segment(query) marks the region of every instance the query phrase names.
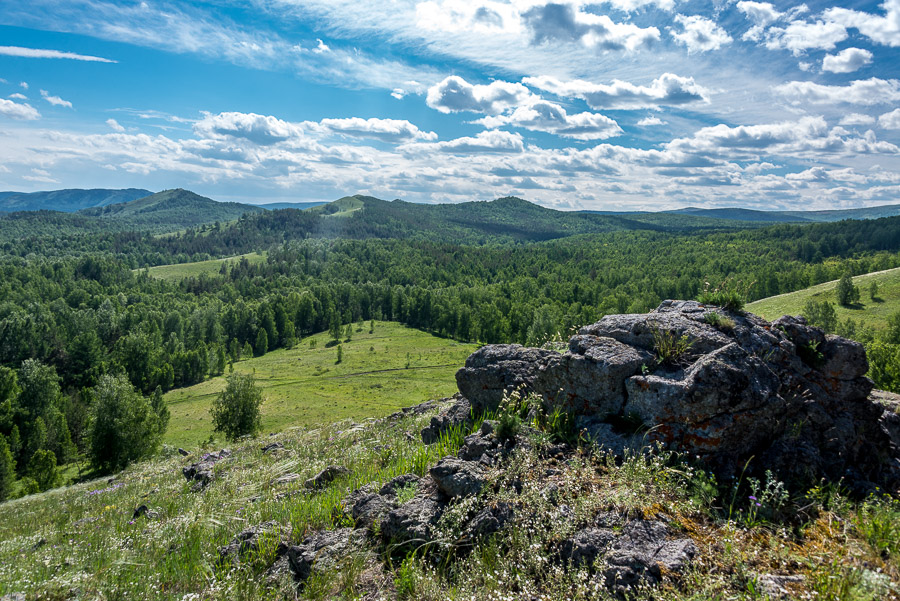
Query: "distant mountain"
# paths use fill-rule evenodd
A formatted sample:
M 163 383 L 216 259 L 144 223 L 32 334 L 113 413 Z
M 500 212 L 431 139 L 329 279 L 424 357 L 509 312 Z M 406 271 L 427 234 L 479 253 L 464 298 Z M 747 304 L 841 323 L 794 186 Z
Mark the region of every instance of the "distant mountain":
M 323 200 L 319 202 L 284 202 L 268 203 L 256 205 L 267 210 L 292 209 L 304 210 L 326 204 Z
M 164 191 L 128 202 L 80 210 L 79 215 L 100 218 L 105 221 L 113 221 L 127 224 L 134 229 L 181 229 L 194 226 L 235 220 L 247 213 L 258 213 L 266 210 L 261 207 L 230 202 L 219 202 L 183 189 L 173 189 Z
M 123 203 L 151 195 L 151 191 L 140 189 L 66 189 L 62 190 L 26 193 L 14 192 L 0 192 L 0 212 L 35 211 L 46 210 L 73 213 L 87 208 L 100 207 L 112 204 Z
M 706 209 L 691 207 L 671 211 L 667 211 L 662 213 L 689 215 L 739 221 L 775 223 L 790 222 L 796 223 L 809 222 L 831 222 L 849 219 L 873 219 L 896 216 L 900 215 L 900 205 L 883 205 L 875 207 L 834 210 L 806 211 L 768 211 L 739 208 L 726 208 Z

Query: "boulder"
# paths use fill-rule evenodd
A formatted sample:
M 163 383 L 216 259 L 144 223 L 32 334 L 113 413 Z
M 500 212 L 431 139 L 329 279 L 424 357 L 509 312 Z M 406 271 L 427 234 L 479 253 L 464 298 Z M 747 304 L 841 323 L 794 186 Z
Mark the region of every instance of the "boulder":
M 554 351 L 513 345 L 487 345 L 474 352 L 466 359 L 465 366 L 456 373 L 457 383 L 461 394 L 469 400 L 473 409 L 479 412 L 496 410 L 505 395 L 518 391 L 529 392 L 533 390 L 543 371 L 559 362 L 561 354 Z
M 305 583 L 316 569 L 328 570 L 334 568 L 342 561 L 354 552 L 360 552 L 364 547 L 365 539 L 363 531 L 348 528 L 315 532 L 307 537 L 298 545 L 291 546 L 286 550 L 290 571 L 295 581 L 299 584 Z
M 287 550 L 287 544 L 283 541 L 288 537 L 280 524 L 274 521 L 269 521 L 247 529 L 238 534 L 226 545 L 219 548 L 219 560 L 235 562 L 248 553 L 259 553 L 263 540 L 267 539 L 275 544 L 275 557 L 281 557 Z
M 486 507 L 477 513 L 470 521 L 465 530 L 465 535 L 471 539 L 478 539 L 486 537 L 500 531 L 514 516 L 514 509 L 509 503 L 501 502 L 494 506 Z
M 441 516 L 444 505 L 434 498 L 429 496 L 416 496 L 402 505 L 388 512 L 381 523 L 381 532 L 385 542 L 392 546 L 407 548 L 415 548 L 430 541 L 432 536 L 433 528 Z
M 458 497 L 465 497 L 477 494 L 484 485 L 483 471 L 477 463 L 453 457 L 448 457 L 443 459 L 436 465 L 430 469 L 429 473 L 440 491 L 451 498 Z
M 469 400 L 465 398 L 458 398 L 448 407 L 444 409 L 437 415 L 431 418 L 429 426 L 422 430 L 421 435 L 422 439 L 425 444 L 432 444 L 440 439 L 442 434 L 455 427 L 461 427 L 468 428 L 472 422 L 471 412 L 472 412 Z
M 349 475 L 351 470 L 342 466 L 332 465 L 325 468 L 312 478 L 306 480 L 304 483 L 305 488 L 313 490 L 318 490 L 324 488 L 333 481 L 339 477 Z
M 214 465 L 220 461 L 230 456 L 231 452 L 227 449 L 223 449 L 218 452 L 208 453 L 202 456 L 200 461 L 183 468 L 182 473 L 188 482 L 196 482 L 192 488 L 196 492 L 203 489 L 211 483 L 215 478 Z

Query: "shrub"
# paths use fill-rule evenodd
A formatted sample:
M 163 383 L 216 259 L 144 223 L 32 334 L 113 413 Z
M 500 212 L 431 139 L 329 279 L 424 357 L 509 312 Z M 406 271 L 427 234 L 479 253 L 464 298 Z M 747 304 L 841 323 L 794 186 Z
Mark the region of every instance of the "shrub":
M 832 333 L 837 329 L 838 321 L 834 306 L 831 302 L 825 301 L 818 302 L 810 298 L 804 306 L 801 313 L 807 320 L 810 325 L 816 326 L 822 328 L 825 332 Z
M 669 330 L 663 330 L 653 327 L 652 331 L 654 352 L 656 352 L 658 361 L 665 364 L 675 364 L 689 351 L 693 344 L 686 333 L 679 336 L 673 331 Z
M 263 401 L 262 391 L 256 384 L 253 375 L 234 373 L 226 377 L 226 387 L 218 396 L 213 403 L 211 412 L 215 431 L 224 433 L 229 439 L 233 440 L 245 435 L 252 435 L 259 431 L 261 424 L 261 416 L 260 407 Z
M 131 462 L 148 457 L 154 453 L 158 447 L 164 429 L 157 414 L 149 401 L 137 392 L 124 375 L 113 376 L 104 374 L 93 391 L 93 421 L 90 433 L 90 454 L 93 465 L 105 471 L 115 471 L 123 468 Z
M 838 282 L 836 289 L 836 295 L 839 306 L 849 306 L 859 301 L 860 297 L 859 289 L 853 285 L 851 273 L 845 273 Z
M 28 474 L 37 484 L 40 491 L 45 491 L 60 485 L 61 479 L 57 465 L 57 458 L 53 452 L 45 449 L 40 449 L 33 454 L 28 466 Z
M 718 286 L 714 288 L 706 281 L 703 288 L 697 298 L 700 303 L 718 306 L 730 311 L 738 312 L 742 310 L 746 301 L 747 295 L 752 284 L 746 285 L 739 281 L 734 283 L 730 280 L 725 280 Z

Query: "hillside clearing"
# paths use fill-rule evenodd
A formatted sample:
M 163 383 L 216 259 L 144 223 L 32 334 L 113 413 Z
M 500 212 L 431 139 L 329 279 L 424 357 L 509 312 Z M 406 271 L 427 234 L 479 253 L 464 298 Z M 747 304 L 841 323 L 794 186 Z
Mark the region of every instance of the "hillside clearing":
M 797 315 L 801 313 L 805 304 L 811 299 L 818 302 L 827 301 L 834 303 L 838 319 L 842 321 L 851 318 L 865 326 L 872 327 L 877 331 L 886 328 L 888 316 L 900 310 L 900 268 L 892 269 L 855 276 L 852 282 L 860 289 L 860 303 L 852 307 L 844 307 L 837 304 L 836 293 L 837 280 L 824 283 L 794 292 L 766 298 L 747 304 L 746 309 L 771 321 L 783 315 Z M 873 281 L 877 282 L 878 288 L 877 300 L 873 301 L 869 295 L 869 287 Z
M 262 407 L 264 432 L 271 432 L 294 426 L 318 425 L 347 418 L 358 419 L 383 416 L 401 407 L 453 394 L 456 390 L 454 375 L 476 346 L 441 338 L 391 322 L 375 322 L 374 333 L 369 333 L 370 324 L 366 322 L 360 332 L 355 325 L 351 342 L 342 342 L 343 361 L 336 365 L 337 348 L 326 346 L 330 335 L 322 333 L 304 339 L 298 347 L 288 350 L 280 349 L 259 357 L 234 363 L 234 371 L 240 373 L 253 373 L 267 398 Z M 226 383 L 223 375 L 187 388 L 171 390 L 165 397 L 171 412 L 171 420 L 163 442 L 182 447 L 196 446 L 213 434 L 209 407 Z
M 149 276 L 166 281 L 177 281 L 190 277 L 198 277 L 203 274 L 210 276 L 218 275 L 223 264 L 232 264 L 244 259 L 253 264 L 266 262 L 267 253 L 265 251 L 248 253 L 222 259 L 214 259 L 205 261 L 155 266 L 147 269 Z

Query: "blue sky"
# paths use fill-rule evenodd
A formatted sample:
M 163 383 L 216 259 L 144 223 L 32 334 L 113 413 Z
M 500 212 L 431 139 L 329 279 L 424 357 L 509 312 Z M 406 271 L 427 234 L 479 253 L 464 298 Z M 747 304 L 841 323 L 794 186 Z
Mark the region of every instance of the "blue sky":
M 641 0 L 580 1 L 514 0 L 208 0 L 204 1 L 0 0 L 0 190 L 33 190 L 78 187 L 187 188 L 216 199 L 249 202 L 331 200 L 353 192 L 420 202 L 483 200 L 511 194 L 560 209 L 661 209 L 685 206 L 817 209 L 900 203 L 900 2 L 793 2 Z

